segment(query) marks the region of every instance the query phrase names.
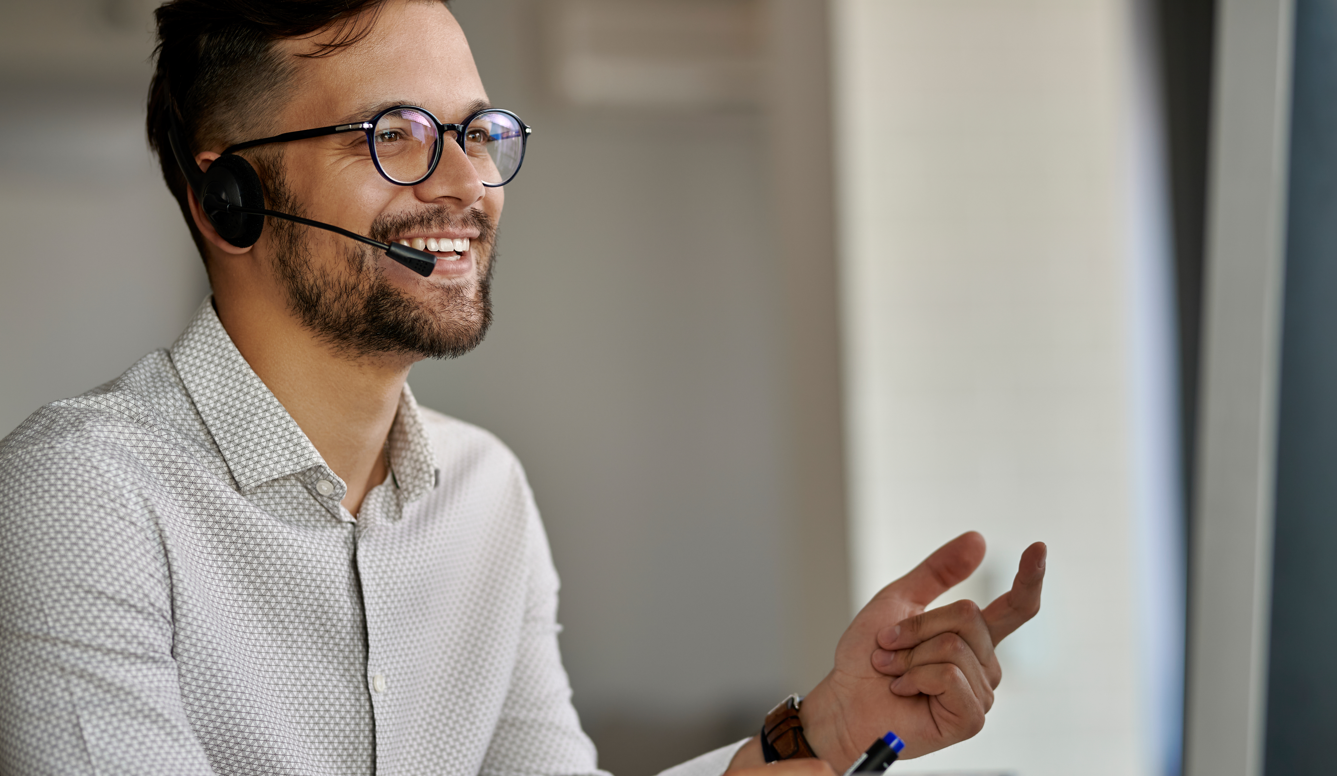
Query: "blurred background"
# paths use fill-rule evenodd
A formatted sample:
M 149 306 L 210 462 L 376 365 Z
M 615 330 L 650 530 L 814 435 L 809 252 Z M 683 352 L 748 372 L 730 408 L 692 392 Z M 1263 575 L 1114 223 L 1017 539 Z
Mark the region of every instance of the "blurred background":
M 895 768 L 906 773 L 1117 774 L 1316 773 L 1318 732 L 1337 726 L 1337 668 L 1313 664 L 1312 645 L 1337 636 L 1337 593 L 1324 565 L 1335 540 L 1328 466 L 1337 436 L 1325 399 L 1337 385 L 1327 298 L 1337 148 L 1328 88 L 1337 85 L 1337 10 L 1324 0 L 454 0 L 491 98 L 536 127 L 523 173 L 508 187 L 494 300 L 497 322 L 484 345 L 463 359 L 417 365 L 410 380 L 421 403 L 495 431 L 525 462 L 563 579 L 562 644 L 579 712 L 609 771 L 642 776 L 755 732 L 766 711 L 790 692 L 807 692 L 829 669 L 836 638 L 864 600 L 962 530 L 982 530 L 992 549 L 979 573 L 943 599 L 990 600 L 1009 587 L 1021 549 L 1038 539 L 1050 545 L 1043 613 L 999 648 L 1007 673 L 985 731 L 967 743 Z M 147 351 L 168 346 L 208 292 L 202 266 L 143 139 L 153 0 L 0 2 L 0 236 L 0 435 L 42 404 L 110 380 Z

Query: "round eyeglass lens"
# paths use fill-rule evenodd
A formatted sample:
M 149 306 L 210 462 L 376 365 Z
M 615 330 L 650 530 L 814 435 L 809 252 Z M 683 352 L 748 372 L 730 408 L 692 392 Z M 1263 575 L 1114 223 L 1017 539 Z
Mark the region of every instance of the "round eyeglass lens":
M 466 153 L 485 184 L 496 186 L 509 182 L 517 172 L 523 159 L 525 140 L 523 128 L 515 117 L 500 111 L 485 111 L 474 118 L 466 128 L 464 135 L 464 145 Z
M 440 141 L 436 122 L 429 116 L 420 111 L 410 108 L 400 108 L 384 114 L 376 123 L 372 131 L 373 148 L 379 167 L 386 176 L 399 183 L 415 183 L 426 177 Z

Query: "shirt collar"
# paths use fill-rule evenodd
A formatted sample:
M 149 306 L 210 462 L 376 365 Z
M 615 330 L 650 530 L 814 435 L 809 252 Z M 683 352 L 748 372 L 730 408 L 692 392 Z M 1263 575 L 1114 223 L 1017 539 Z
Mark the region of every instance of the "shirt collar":
M 405 502 L 413 501 L 434 489 L 439 479 L 439 472 L 428 434 L 418 405 L 409 387 L 406 383 L 400 397 L 396 418 L 391 428 L 388 440 L 390 466 L 395 483 L 401 491 Z
M 169 352 L 176 370 L 243 495 L 266 482 L 317 467 L 328 470 L 325 462 L 300 427 L 240 354 L 218 318 L 211 298 L 207 298 Z M 401 395 L 398 410 L 388 440 L 391 470 L 405 501 L 412 501 L 434 488 L 437 477 L 435 460 L 417 403 L 406 385 Z

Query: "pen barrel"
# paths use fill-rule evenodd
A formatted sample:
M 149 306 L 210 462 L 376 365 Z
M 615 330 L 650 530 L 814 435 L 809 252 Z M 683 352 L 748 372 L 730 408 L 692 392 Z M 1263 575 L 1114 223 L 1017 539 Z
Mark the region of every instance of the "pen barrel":
M 846 775 L 861 773 L 883 773 L 898 757 L 898 752 L 883 740 L 879 739 L 857 760 L 846 773 Z

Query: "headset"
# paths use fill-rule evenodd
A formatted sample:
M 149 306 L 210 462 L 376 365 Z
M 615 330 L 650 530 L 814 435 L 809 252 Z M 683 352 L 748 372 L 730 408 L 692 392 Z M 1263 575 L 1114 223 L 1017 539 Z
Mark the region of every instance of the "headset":
M 172 113 L 168 133 L 169 144 L 173 155 L 210 224 L 224 241 L 239 248 L 250 247 L 257 242 L 262 233 L 266 216 L 279 218 L 330 231 L 385 251 L 388 257 L 424 277 L 430 276 L 438 258 L 431 253 L 395 243 L 380 242 L 333 225 L 267 209 L 262 184 L 252 165 L 244 158 L 235 154 L 223 154 L 213 161 L 207 171 L 200 169 L 191 155 L 178 117 Z

